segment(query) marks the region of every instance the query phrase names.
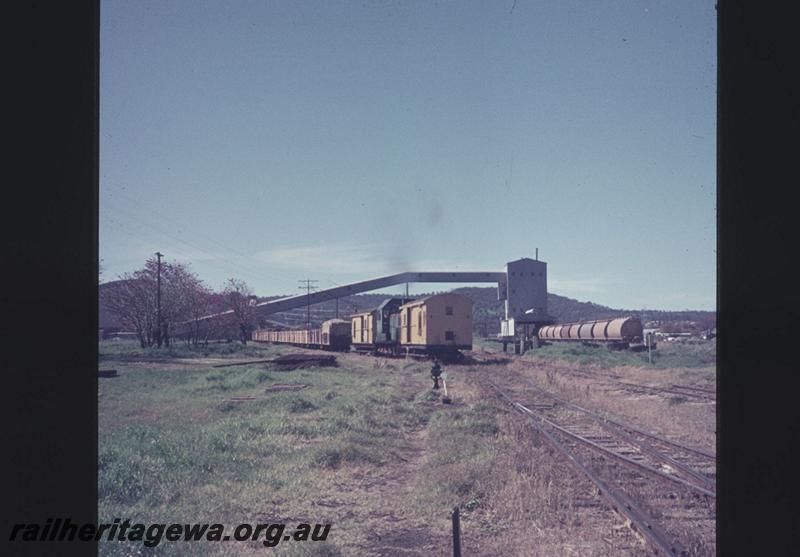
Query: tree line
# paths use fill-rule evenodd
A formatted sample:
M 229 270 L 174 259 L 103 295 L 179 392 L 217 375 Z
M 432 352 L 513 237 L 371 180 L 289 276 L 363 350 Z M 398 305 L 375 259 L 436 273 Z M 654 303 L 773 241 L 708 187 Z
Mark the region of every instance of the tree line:
M 184 264 L 162 261 L 152 258 L 147 260 L 143 268 L 120 276 L 119 281 L 101 291 L 102 300 L 110 312 L 114 314 L 125 328 L 135 332 L 142 347 L 168 346 L 178 338 L 192 345 L 207 344 L 210 338 L 237 338 L 245 345 L 256 323 L 255 305 L 257 301 L 250 288 L 244 281 L 232 278 L 227 281 L 221 291 L 215 292 Z M 232 310 L 230 315 L 208 319 L 203 317 Z

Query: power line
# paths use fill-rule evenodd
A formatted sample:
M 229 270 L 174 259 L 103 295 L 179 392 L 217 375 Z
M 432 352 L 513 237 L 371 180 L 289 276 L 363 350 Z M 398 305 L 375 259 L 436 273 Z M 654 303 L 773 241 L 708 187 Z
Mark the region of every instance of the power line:
M 154 214 L 160 216 L 167 221 L 173 222 L 177 224 L 177 220 L 173 215 L 169 216 L 165 215 L 154 208 L 131 196 L 118 190 L 117 195 L 121 196 L 145 209 L 149 212 Z M 217 240 L 196 232 L 194 232 L 195 235 L 202 236 L 209 242 L 214 243 L 226 250 L 241 256 L 245 256 L 246 255 L 228 246 L 222 244 Z
M 316 286 L 312 286 L 311 283 L 313 282 L 315 283 L 319 281 L 311 279 L 304 279 L 304 280 L 297 281 L 301 283 L 306 282 L 305 287 L 301 286 L 298 288 L 302 289 L 305 288 L 307 292 L 307 324 L 310 329 L 310 296 L 312 289 L 316 290 L 317 288 Z
M 135 222 L 144 231 L 161 240 L 160 236 L 153 231 L 156 230 L 164 236 L 209 256 L 214 259 L 202 261 L 204 263 L 215 267 L 218 269 L 228 272 L 232 270 L 238 273 L 244 273 L 258 280 L 271 280 L 265 276 L 250 269 L 211 252 L 197 245 L 177 237 L 176 237 L 159 226 L 148 223 L 127 211 L 111 205 L 107 207 L 117 213 Z M 175 249 L 178 253 L 184 255 L 190 262 L 193 258 L 185 252 Z M 118 225 L 122 224 L 118 221 L 116 221 Z M 226 263 L 227 267 L 221 264 Z M 269 277 L 273 279 L 276 277 Z
M 125 193 L 118 191 L 117 194 L 134 203 L 151 213 L 159 215 L 167 222 L 176 222 L 174 215 L 168 216 L 160 212 L 139 200 Z M 223 243 L 218 240 L 206 235 L 193 231 L 192 233 L 196 236 L 204 238 L 208 242 L 215 244 L 227 252 L 230 252 L 241 257 L 247 257 L 248 255 Z M 272 278 L 278 277 L 284 279 L 289 280 L 289 276 L 278 273 L 271 277 Z M 192 227 L 186 226 L 184 228 L 190 228 Z M 184 225 L 186 224 L 184 220 Z
M 266 278 L 257 274 L 251 269 L 213 253 L 198 245 L 175 236 L 160 226 L 149 223 L 127 211 L 114 206 L 108 206 L 111 210 L 134 221 L 146 231 L 153 233 L 152 229 L 160 232 L 164 236 L 209 256 L 214 260 L 226 263 L 231 267 L 235 267 L 238 272 L 245 272 L 262 280 Z M 187 255 L 188 260 L 193 258 Z M 215 265 L 219 268 L 219 265 Z

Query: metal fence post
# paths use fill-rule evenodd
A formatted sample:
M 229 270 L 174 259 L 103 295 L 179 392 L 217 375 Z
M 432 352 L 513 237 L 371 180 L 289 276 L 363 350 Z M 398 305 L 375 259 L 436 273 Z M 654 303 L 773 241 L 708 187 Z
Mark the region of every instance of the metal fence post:
M 452 517 L 452 524 L 453 546 L 453 557 L 461 557 L 460 529 L 460 519 L 459 510 L 457 506 L 453 508 Z

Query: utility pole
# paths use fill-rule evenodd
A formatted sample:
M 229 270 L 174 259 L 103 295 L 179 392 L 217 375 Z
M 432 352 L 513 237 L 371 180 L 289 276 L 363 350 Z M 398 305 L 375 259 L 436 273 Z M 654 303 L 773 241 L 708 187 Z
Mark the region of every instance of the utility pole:
M 310 284 L 318 282 L 317 280 L 305 279 L 297 282 L 305 283 L 305 286 L 301 286 L 298 288 L 307 290 L 307 327 L 310 328 L 310 294 L 312 290 L 318 288 Z
M 160 276 L 161 272 L 161 259 L 164 255 L 159 252 L 156 252 L 157 260 L 157 344 L 159 348 L 162 343 L 162 324 L 161 301 L 161 280 Z

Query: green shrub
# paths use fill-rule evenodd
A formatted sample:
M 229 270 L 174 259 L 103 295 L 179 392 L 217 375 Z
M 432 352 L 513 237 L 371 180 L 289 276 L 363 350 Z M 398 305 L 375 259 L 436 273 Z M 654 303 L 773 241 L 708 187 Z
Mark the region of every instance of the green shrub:
M 375 464 L 380 463 L 380 459 L 374 454 L 362 447 L 353 443 L 345 442 L 338 442 L 315 450 L 312 461 L 315 466 L 323 468 L 335 469 L 346 463 L 366 462 Z
M 288 407 L 290 412 L 295 413 L 303 413 L 312 411 L 318 408 L 314 403 L 310 401 L 305 398 L 297 397 L 290 400 Z

